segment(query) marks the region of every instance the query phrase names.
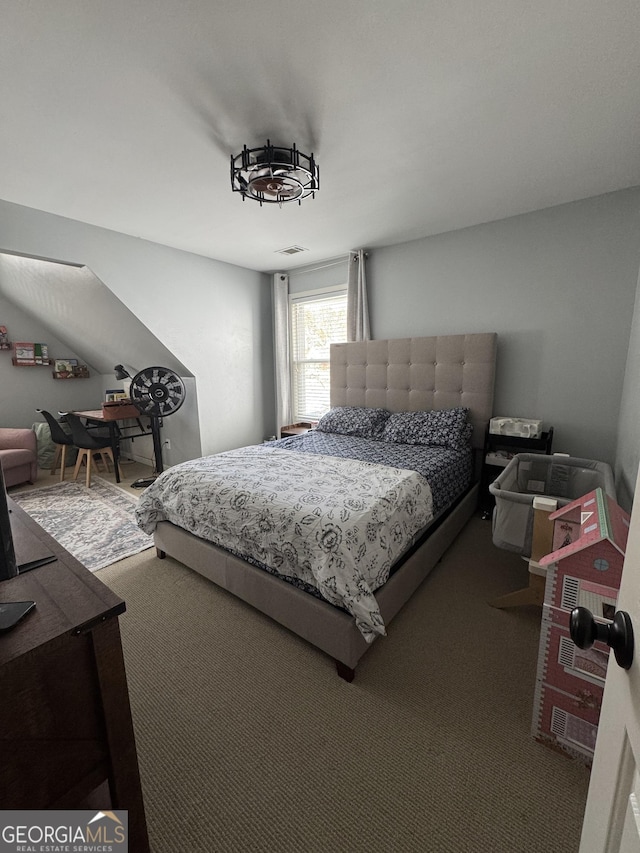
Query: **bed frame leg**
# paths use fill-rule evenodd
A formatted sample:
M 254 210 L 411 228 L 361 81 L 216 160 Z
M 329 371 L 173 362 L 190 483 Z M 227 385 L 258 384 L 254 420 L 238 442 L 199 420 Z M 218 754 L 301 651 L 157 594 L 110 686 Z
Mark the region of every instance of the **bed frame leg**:
M 156 548 L 156 554 L 159 559 L 164 559 L 166 556 L 166 552 L 158 548 Z
M 340 661 L 336 660 L 336 669 L 339 676 L 350 684 L 353 680 L 355 675 L 355 669 L 349 667 Z

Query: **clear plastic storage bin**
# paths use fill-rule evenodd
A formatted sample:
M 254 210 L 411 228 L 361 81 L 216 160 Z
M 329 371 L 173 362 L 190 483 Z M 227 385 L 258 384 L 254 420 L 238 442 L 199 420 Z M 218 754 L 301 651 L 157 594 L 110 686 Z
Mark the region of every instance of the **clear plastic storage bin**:
M 498 547 L 529 557 L 531 553 L 531 546 L 533 522 L 533 497 L 542 495 L 557 500 L 559 508 L 599 487 L 615 500 L 616 496 L 613 472 L 608 464 L 597 461 L 572 457 L 524 453 L 515 456 L 488 489 L 495 499 L 495 508 L 493 514 L 493 543 Z

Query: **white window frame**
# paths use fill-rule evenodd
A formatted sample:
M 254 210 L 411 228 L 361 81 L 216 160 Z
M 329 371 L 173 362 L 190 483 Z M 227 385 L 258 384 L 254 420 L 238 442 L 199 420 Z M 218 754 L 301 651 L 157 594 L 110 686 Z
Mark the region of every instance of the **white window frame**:
M 319 301 L 334 296 L 344 296 L 346 309 L 347 289 L 347 283 L 344 284 L 289 294 L 289 324 L 291 403 L 294 422 L 316 420 L 318 418 L 310 418 L 305 414 L 298 411 L 297 387 L 295 371 L 294 348 L 293 326 L 294 308 L 295 304 L 314 301 Z M 324 363 L 329 364 L 329 352 L 326 359 L 313 359 L 311 363 Z M 345 320 L 345 342 L 347 339 L 347 325 Z

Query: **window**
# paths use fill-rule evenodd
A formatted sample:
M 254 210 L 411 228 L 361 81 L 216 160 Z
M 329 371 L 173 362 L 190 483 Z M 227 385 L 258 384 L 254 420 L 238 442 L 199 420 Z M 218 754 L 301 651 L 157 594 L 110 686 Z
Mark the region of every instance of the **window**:
M 329 408 L 329 348 L 331 343 L 345 342 L 347 338 L 347 300 L 346 287 L 291 296 L 291 340 L 292 402 L 295 421 L 318 420 Z

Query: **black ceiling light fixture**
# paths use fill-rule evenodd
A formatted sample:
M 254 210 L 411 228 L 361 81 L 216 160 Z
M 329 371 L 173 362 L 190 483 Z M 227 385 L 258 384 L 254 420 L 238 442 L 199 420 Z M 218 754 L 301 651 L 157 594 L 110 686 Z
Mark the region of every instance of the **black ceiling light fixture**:
M 310 195 L 314 196 L 319 187 L 319 170 L 313 154 L 308 155 L 301 152 L 294 145 L 290 148 L 272 145 L 268 139 L 267 144 L 261 147 L 249 148 L 245 145 L 241 154 L 235 156 L 231 154 L 231 185 L 233 191 L 241 193 L 243 200 L 250 198 L 261 203 L 273 203 L 280 204 L 295 201 L 299 202 Z

